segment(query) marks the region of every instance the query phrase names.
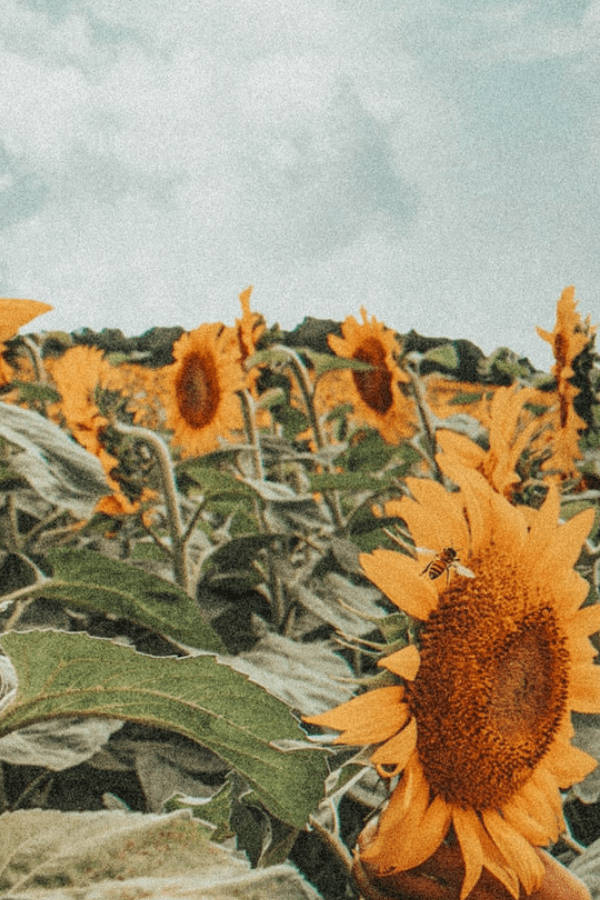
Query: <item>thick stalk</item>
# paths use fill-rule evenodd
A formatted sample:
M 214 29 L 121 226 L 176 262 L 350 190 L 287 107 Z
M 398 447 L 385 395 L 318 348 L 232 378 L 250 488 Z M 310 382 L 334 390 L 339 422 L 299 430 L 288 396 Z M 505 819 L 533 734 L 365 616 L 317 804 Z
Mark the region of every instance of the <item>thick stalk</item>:
M 426 436 L 429 454 L 429 462 L 432 468 L 434 476 L 440 483 L 444 484 L 444 479 L 435 457 L 436 455 L 437 445 L 435 435 L 435 429 L 431 421 L 427 405 L 424 396 L 419 375 L 412 367 L 407 365 L 406 369 L 409 374 L 411 381 L 411 385 L 417 408 L 422 428 Z

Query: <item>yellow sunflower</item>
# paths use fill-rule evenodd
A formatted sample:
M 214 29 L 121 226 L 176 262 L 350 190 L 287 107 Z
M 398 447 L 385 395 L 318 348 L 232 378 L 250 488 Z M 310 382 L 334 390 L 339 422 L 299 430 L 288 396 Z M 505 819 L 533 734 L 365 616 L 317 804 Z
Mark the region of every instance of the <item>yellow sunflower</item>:
M 497 387 L 491 400 L 479 409 L 479 417 L 489 430 L 489 448 L 485 450 L 469 438 L 448 429 L 440 429 L 435 433 L 439 448 L 443 451 L 439 461 L 442 468 L 446 472 L 445 463 L 452 458 L 479 471 L 498 492 L 510 498 L 521 479 L 515 468 L 525 450 L 541 450 L 540 439 L 545 436 L 544 429 L 550 424 L 547 412 L 541 416 L 527 410 L 525 405 L 539 399 L 540 392 L 530 388 L 522 388 L 517 384 L 508 387 Z
M 398 505 L 417 546 L 439 551 L 452 546 L 473 577 L 452 570 L 437 577 L 423 570 L 429 557 L 421 551 L 418 559 L 384 549 L 360 556 L 364 572 L 397 606 L 420 621 L 419 647 L 411 644 L 379 661 L 402 682 L 374 689 L 307 721 L 341 731 L 335 742 L 352 745 L 378 745 L 370 758 L 382 777 L 401 776 L 382 814 L 373 840 L 361 850 L 361 860 L 380 874 L 413 869 L 433 855 L 445 839 L 458 842 L 466 865 L 460 900 L 468 896 L 486 868 L 517 899 L 520 882 L 528 895 L 543 879 L 543 863 L 534 848 L 556 841 L 564 826 L 559 790 L 580 780 L 596 767 L 596 760 L 572 745 L 571 712 L 600 712 L 600 666 L 593 665 L 596 651 L 588 637 L 600 628 L 600 604 L 581 608 L 589 587 L 573 568 L 595 516 L 590 509 L 559 525 L 559 495 L 553 486 L 540 510 L 512 506 L 475 471 L 456 466 L 453 477 L 460 489 L 454 493 L 427 479 L 406 479 L 413 498 L 403 498 Z
M 51 305 L 39 301 L 23 299 L 0 298 L 0 385 L 9 383 L 14 377 L 11 367 L 3 360 L 3 352 L 5 348 L 5 342 L 14 336 L 21 327 L 39 315 L 53 309 Z
M 591 326 L 589 315 L 584 322 L 576 309 L 577 303 L 574 297 L 574 287 L 570 286 L 564 290 L 557 304 L 555 327 L 552 332 L 537 327 L 538 334 L 551 344 L 555 361 L 552 372 L 556 380 L 557 409 L 555 414 L 551 438 L 552 456 L 543 464 L 543 468 L 554 473 L 554 477 L 558 480 L 579 475 L 575 466 L 575 460 L 583 458 L 579 446 L 579 434 L 587 427 L 585 421 L 576 413 L 573 402 L 580 390 L 569 380 L 574 376 L 573 362 L 593 338 L 596 328 Z
M 226 438 L 244 427 L 238 392 L 247 385 L 241 363 L 240 350 L 235 329 L 227 328 L 220 323 L 203 325 L 180 338 L 173 347 L 175 362 L 164 369 L 163 398 L 167 415 L 166 427 L 174 431 L 173 442 L 180 446 L 184 456 L 194 456 L 212 451 L 219 446 L 219 438 Z
M 377 429 L 383 438 L 390 443 L 395 443 L 413 433 L 415 426 L 415 415 L 412 403 L 403 395 L 398 383 L 410 381 L 409 377 L 397 364 L 395 356 L 401 349 L 393 330 L 387 328 L 373 316 L 369 322 L 365 308 L 360 308 L 363 322 L 359 323 L 353 316 L 348 316 L 341 325 L 343 337 L 328 335 L 329 345 L 337 356 L 370 364 L 373 369 L 365 370 L 337 370 L 329 372 L 321 378 L 322 389 L 334 395 L 336 404 L 352 402 L 356 418 Z

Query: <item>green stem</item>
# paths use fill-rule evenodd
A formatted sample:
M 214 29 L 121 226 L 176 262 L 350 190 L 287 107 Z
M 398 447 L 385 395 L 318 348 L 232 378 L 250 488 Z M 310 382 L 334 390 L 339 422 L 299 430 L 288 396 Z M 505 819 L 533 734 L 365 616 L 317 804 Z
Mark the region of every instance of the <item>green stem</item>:
M 265 481 L 265 477 L 258 431 L 256 427 L 254 414 L 255 410 L 253 398 L 247 390 L 240 390 L 238 394 L 241 404 L 247 440 L 252 449 L 252 455 L 255 480 Z M 271 595 L 273 622 L 278 630 L 284 625 L 286 618 L 286 605 L 281 581 L 276 572 L 270 550 L 267 550 L 269 591 Z M 255 501 L 256 515 L 263 533 L 270 533 L 263 505 L 263 501 L 256 497 Z
M 435 429 L 431 421 L 426 401 L 423 392 L 419 375 L 411 366 L 407 365 L 406 369 L 409 374 L 411 381 L 411 385 L 417 408 L 421 425 L 427 440 L 429 453 L 428 456 L 428 461 L 431 466 L 436 480 L 443 484 L 444 480 L 436 459 L 437 445 L 435 435 Z
M 287 356 L 301 392 L 316 446 L 318 452 L 326 448 L 326 442 L 314 404 L 314 392 L 307 371 L 298 354 L 292 349 L 283 345 L 277 345 L 272 349 L 284 352 Z M 328 491 L 323 490 L 323 496 L 336 526 L 341 530 L 345 527 L 341 512 L 338 493 L 334 490 Z M 325 469 L 329 472 L 333 470 L 330 462 L 324 462 Z
M 116 421 L 112 423 L 119 433 L 133 437 L 146 443 L 154 453 L 159 466 L 168 519 L 175 582 L 189 595 L 189 579 L 186 543 L 183 536 L 184 532 L 172 460 L 167 445 L 159 435 L 149 429 L 139 426 L 129 425 Z

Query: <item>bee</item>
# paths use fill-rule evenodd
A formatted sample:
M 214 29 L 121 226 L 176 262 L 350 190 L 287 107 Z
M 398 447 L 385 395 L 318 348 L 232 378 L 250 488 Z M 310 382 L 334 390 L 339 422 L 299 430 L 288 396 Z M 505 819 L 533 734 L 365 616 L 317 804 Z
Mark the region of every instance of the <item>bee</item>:
M 429 561 L 420 574 L 423 575 L 427 573 L 429 578 L 432 580 L 439 578 L 445 571 L 448 585 L 449 582 L 451 569 L 455 571 L 462 576 L 471 578 L 475 577 L 473 572 L 469 569 L 461 565 L 457 552 L 453 547 L 445 547 L 439 552 L 431 551 L 424 548 L 415 548 L 423 552 L 434 553 L 433 558 Z

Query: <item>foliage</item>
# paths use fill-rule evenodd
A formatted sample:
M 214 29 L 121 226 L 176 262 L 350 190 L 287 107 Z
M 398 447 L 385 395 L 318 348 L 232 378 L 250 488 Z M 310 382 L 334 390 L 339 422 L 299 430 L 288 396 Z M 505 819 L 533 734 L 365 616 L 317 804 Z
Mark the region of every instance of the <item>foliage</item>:
M 139 338 L 126 338 L 116 329 L 10 339 L 6 334 L 0 408 L 1 557 L 0 636 L 0 758 L 3 775 L 6 840 L 19 850 L 0 887 L 24 897 L 79 896 L 85 866 L 93 871 L 85 885 L 104 879 L 101 897 L 121 897 L 142 861 L 142 843 L 182 842 L 180 853 L 150 852 L 146 896 L 158 896 L 169 879 L 182 878 L 189 848 L 198 865 L 188 870 L 217 897 L 218 872 L 228 865 L 240 884 L 226 896 L 281 896 L 342 900 L 347 895 L 350 853 L 362 826 L 387 796 L 365 758 L 321 740 L 302 719 L 348 700 L 358 689 L 395 683 L 377 664 L 381 656 L 414 641 L 416 625 L 365 578 L 359 554 L 377 549 L 417 552 L 393 503 L 406 494 L 407 476 L 452 485 L 439 453 L 475 467 L 513 504 L 539 508 L 551 482 L 560 487 L 563 519 L 596 504 L 600 495 L 600 371 L 589 324 L 573 367 L 573 382 L 537 372 L 505 347 L 487 358 L 469 342 L 395 335 L 374 320 L 348 330 L 336 323 L 311 318 L 287 335 L 250 311 L 246 291 L 243 319 L 195 352 L 172 354 L 182 329 L 153 329 Z M 593 774 L 565 799 L 565 811 L 584 826 L 586 844 L 600 837 L 597 778 Z M 70 352 L 93 346 L 99 373 L 95 383 L 59 389 L 51 374 Z M 600 573 L 597 520 L 578 565 L 597 603 Z M 392 422 L 373 391 L 381 385 L 401 410 Z M 555 413 L 568 402 L 577 410 L 562 431 Z M 128 869 L 107 862 L 125 846 L 132 855 Z M 598 726 L 580 730 L 596 756 Z M 210 390 L 219 390 L 221 421 L 211 415 Z M 204 402 L 204 416 L 189 416 L 190 406 Z M 39 868 L 32 868 L 32 846 L 41 848 Z M 102 826 L 112 837 L 94 850 Z M 228 849 L 233 841 L 255 868 Z M 64 845 L 51 837 L 60 819 Z M 79 833 L 71 809 L 82 809 Z M 209 426 L 210 442 L 194 432 Z M 61 871 L 70 885 L 59 895 Z

